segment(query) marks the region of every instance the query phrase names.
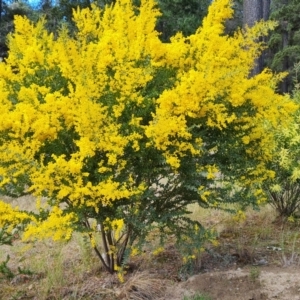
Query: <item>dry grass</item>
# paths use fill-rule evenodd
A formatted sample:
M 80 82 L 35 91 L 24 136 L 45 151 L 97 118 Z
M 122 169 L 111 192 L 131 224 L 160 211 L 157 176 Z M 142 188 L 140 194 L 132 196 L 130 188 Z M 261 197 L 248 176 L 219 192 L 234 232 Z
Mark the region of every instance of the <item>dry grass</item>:
M 17 267 L 27 268 L 34 272 L 33 276 L 18 276 L 11 280 L 0 280 L 0 300 L 9 300 L 33 299 L 38 300 L 80 300 L 113 299 L 152 300 L 164 297 L 165 287 L 182 279 L 180 275 L 184 267 L 178 251 L 174 248 L 171 242 L 166 246 L 164 251 L 158 255 L 153 255 L 152 251 L 157 243 L 153 242 L 142 255 L 133 259 L 132 264 L 134 268 L 132 273 L 128 272 L 125 283 L 121 284 L 115 275 L 107 275 L 102 269 L 98 259 L 84 242 L 79 234 L 75 234 L 72 240 L 67 244 L 48 241 L 38 242 L 33 245 L 23 245 L 17 240 L 13 247 L 1 246 L 0 251 L 0 263 L 9 254 L 11 258 L 9 265 L 13 272 L 17 272 Z M 245 265 L 251 265 L 262 258 L 266 259 L 268 263 L 280 266 L 289 265 L 299 265 L 300 245 L 299 234 L 299 224 L 280 223 L 276 222 L 274 210 L 269 206 L 265 206 L 259 211 L 248 210 L 244 221 L 236 222 L 231 215 L 221 211 L 204 209 L 191 206 L 191 217 L 201 222 L 204 226 L 217 229 L 219 246 L 208 246 L 208 251 L 203 253 L 200 258 L 202 266 L 191 268 L 194 272 L 234 268 Z M 36 202 L 25 197 L 14 202 L 23 208 L 34 209 Z M 275 246 L 282 249 L 282 251 L 272 251 L 267 249 L 268 246 Z
M 154 300 L 160 298 L 163 294 L 165 290 L 166 285 L 166 281 L 156 278 L 155 279 L 155 274 L 151 274 L 147 272 L 138 272 L 129 277 L 129 278 L 123 286 L 118 290 L 117 294 L 120 299 L 131 300 Z
M 82 241 L 80 235 L 75 235 L 71 242 L 67 244 L 63 243 L 55 243 L 50 240 L 42 242 L 37 242 L 30 247 L 22 244 L 18 241 L 11 247 L 1 247 L 0 262 L 8 253 L 11 258 L 9 266 L 14 273 L 18 273 L 17 267 L 28 269 L 33 272 L 34 276 L 27 276 L 17 275 L 12 281 L 4 280 L 0 280 L 0 299 L 6 300 L 13 299 L 24 299 L 25 295 L 29 299 L 43 300 L 44 299 L 88 299 L 97 294 L 101 293 L 101 300 L 103 295 L 112 294 L 111 290 L 103 279 L 103 275 L 100 271 L 100 263 L 91 250 Z M 104 287 L 99 290 L 99 286 Z
M 32 211 L 36 212 L 36 200 L 33 196 L 29 195 L 27 195 L 17 198 L 13 198 L 6 196 L 1 195 L 0 198 L 2 200 L 6 202 L 11 204 L 13 207 L 18 206 L 21 210 Z

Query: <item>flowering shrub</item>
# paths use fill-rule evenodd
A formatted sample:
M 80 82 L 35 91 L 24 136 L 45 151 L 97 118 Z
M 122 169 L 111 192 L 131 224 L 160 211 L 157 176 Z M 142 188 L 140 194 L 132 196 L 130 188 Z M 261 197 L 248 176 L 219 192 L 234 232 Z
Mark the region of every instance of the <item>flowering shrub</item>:
M 24 229 L 23 240 L 51 237 L 69 240 L 74 229 L 89 236 L 93 248 L 108 271 L 118 270 L 132 249 L 145 240 L 149 232 L 155 228 L 163 240 L 169 233 L 177 237 L 178 243 L 187 241 L 190 250 L 193 233 L 197 236 L 197 244 L 212 237 L 199 224 L 186 217 L 188 204 L 195 203 L 207 207 L 218 207 L 224 203 L 236 201 L 247 204 L 264 201 L 263 191 L 255 187 L 274 174 L 266 165 L 272 159 L 275 142 L 272 130 L 279 124 L 284 127 L 288 124 L 290 115 L 295 109 L 295 104 L 286 96 L 277 95 L 274 90 L 281 76 L 275 76 L 268 71 L 249 79 L 250 69 L 263 46 L 256 40 L 274 27 L 274 23 L 261 23 L 245 32 L 239 31 L 233 37 L 225 36 L 223 22 L 233 14 L 229 0 L 217 0 L 212 3 L 208 15 L 196 33 L 187 37 L 177 34 L 169 44 L 162 43 L 154 29 L 158 12 L 153 0 L 144 0 L 139 7 L 134 7 L 130 0 L 118 0 L 115 5 L 101 10 L 98 6 L 73 12 L 78 32 L 71 36 L 64 26 L 56 39 L 44 29 L 44 19 L 35 24 L 22 17 L 15 18 L 15 32 L 8 37 L 10 54 L 5 62 L 0 63 L 0 185 L 5 192 L 23 191 L 37 196 L 39 213 Z M 46 197 L 46 204 L 41 204 L 40 197 Z M 98 235 L 104 244 L 100 250 Z M 246 196 L 250 188 L 254 196 Z
M 300 137 L 299 133 L 300 127 L 300 111 L 298 109 L 293 116 L 293 120 L 291 120 L 288 128 L 283 128 L 279 126 L 275 132 L 275 136 L 277 141 L 277 151 L 270 165 L 270 166 L 276 173 L 276 177 L 265 182 L 263 186 L 265 191 L 267 192 L 269 202 L 275 207 L 280 217 L 292 217 L 300 211 L 300 160 L 299 162 Z M 299 103 L 300 97 L 299 90 L 296 84 L 293 97 L 297 103 Z

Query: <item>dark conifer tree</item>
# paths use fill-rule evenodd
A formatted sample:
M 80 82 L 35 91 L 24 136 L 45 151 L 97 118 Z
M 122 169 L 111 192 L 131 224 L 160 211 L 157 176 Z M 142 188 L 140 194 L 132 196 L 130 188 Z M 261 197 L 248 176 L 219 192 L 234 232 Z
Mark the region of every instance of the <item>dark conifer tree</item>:
M 278 26 L 271 35 L 269 42 L 269 46 L 271 53 L 268 63 L 272 70 L 277 72 L 286 71 L 290 73 L 285 79 L 280 87 L 282 93 L 291 92 L 294 88 L 294 78 L 299 81 L 300 77 L 297 70 L 295 68 L 295 64 L 300 61 L 300 0 L 273 0 L 271 8 L 271 19 L 278 21 Z

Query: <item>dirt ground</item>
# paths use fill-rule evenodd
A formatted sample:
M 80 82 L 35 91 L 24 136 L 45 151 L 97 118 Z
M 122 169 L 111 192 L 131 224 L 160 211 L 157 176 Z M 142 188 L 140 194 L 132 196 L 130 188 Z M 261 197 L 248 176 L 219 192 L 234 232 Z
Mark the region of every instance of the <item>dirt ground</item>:
M 264 246 L 256 248 L 254 252 L 240 251 L 238 256 L 237 252 L 224 251 L 224 243 L 218 252 L 212 252 L 204 254 L 201 260 L 193 271 L 197 275 L 192 275 L 185 278 L 179 278 L 178 284 L 168 285 L 164 296 L 159 300 L 183 300 L 185 296 L 200 295 L 205 295 L 212 300 L 269 300 L 273 299 L 286 300 L 300 300 L 300 262 L 299 257 L 295 254 L 284 254 L 281 248 L 275 251 Z M 171 252 L 167 254 L 169 261 L 176 265 L 176 255 Z M 169 275 L 174 274 L 170 266 Z M 165 259 L 165 267 L 169 265 Z M 299 250 L 297 245 L 294 250 Z
M 291 300 L 300 300 L 300 267 L 287 267 L 285 268 L 264 266 L 259 269 L 258 279 L 252 274 L 252 270 L 248 268 L 243 269 L 239 268 L 235 270 L 210 272 L 192 276 L 186 281 L 174 286 L 168 287 L 166 294 L 162 299 L 167 300 L 182 300 L 186 296 L 190 296 L 197 293 L 207 295 L 213 300 L 266 300 L 270 299 Z
M 300 300 L 300 265 L 298 256 L 285 255 L 280 251 L 275 251 L 268 249 L 259 249 L 249 257 L 244 253 L 238 257 L 236 253 L 230 254 L 222 252 L 212 252 L 204 254 L 200 262 L 195 262 L 192 270 L 184 270 L 180 269 L 180 261 L 175 249 L 171 247 L 163 253 L 151 261 L 151 265 L 141 269 L 141 272 L 150 272 L 149 280 L 154 277 L 159 277 L 167 280 L 162 283 L 164 287 L 163 292 L 160 297 L 153 296 L 137 298 L 134 294 L 142 285 L 139 284 L 139 280 L 133 281 L 131 288 L 127 288 L 133 295 L 125 299 L 139 299 L 180 300 L 188 299 L 191 300 L 193 295 L 206 295 L 209 300 L 270 300 L 274 299 L 285 300 Z M 188 271 L 192 271 L 195 275 L 187 275 Z M 244 261 L 246 257 L 249 261 Z M 156 268 L 152 267 L 156 264 Z
M 158 255 L 153 255 L 153 248 L 145 249 L 144 253 L 132 261 L 132 265 L 126 275 L 125 281 L 122 285 L 116 275 L 108 275 L 99 268 L 99 262 L 89 255 L 84 255 L 86 248 L 81 245 L 80 239 L 75 239 L 66 245 L 59 245 L 49 242 L 41 242 L 29 250 L 23 252 L 20 241 L 16 240 L 14 247 L 2 246 L 0 250 L 0 262 L 4 260 L 8 253 L 11 257 L 9 265 L 15 272 L 20 264 L 36 270 L 33 276 L 18 275 L 11 280 L 0 280 L 0 300 L 20 300 L 24 299 L 41 300 L 96 300 L 100 299 L 111 300 L 191 300 L 193 295 L 207 295 L 209 300 L 300 300 L 300 249 L 299 226 L 288 227 L 276 223 L 271 219 L 272 211 L 267 210 L 264 212 L 252 213 L 242 225 L 220 222 L 218 242 L 219 246 L 210 248 L 189 266 L 183 265 L 181 257 L 175 247 L 171 244 L 165 247 L 164 251 Z M 214 211 L 206 217 L 208 225 L 216 224 L 223 218 Z M 26 201 L 17 200 L 21 207 Z
M 299 260 L 295 259 L 291 264 L 284 267 L 281 261 L 275 260 L 280 254 L 270 254 L 267 258 L 270 263 L 263 265 L 239 262 L 236 258 L 229 260 L 227 256 L 217 256 L 218 260 L 211 254 L 205 256 L 199 265 L 195 264 L 192 273 L 197 275 L 188 274 L 188 270 L 183 270 L 178 254 L 172 246 L 157 257 L 151 257 L 151 262 L 147 259 L 134 265 L 134 270 L 126 275 L 126 281 L 121 285 L 115 275 L 108 275 L 96 269 L 73 281 L 71 275 L 66 275 L 68 279 L 67 283 L 57 289 L 53 286 L 53 293 L 51 292 L 44 298 L 38 295 L 40 287 L 46 282 L 47 278 L 43 276 L 31 276 L 21 275 L 8 282 L 0 284 L 0 300 L 12 299 L 55 300 L 96 300 L 100 299 L 111 300 L 182 300 L 187 299 L 191 300 L 193 295 L 206 295 L 211 300 L 270 300 L 274 299 L 285 300 L 300 300 L 300 267 Z M 6 289 L 23 291 L 18 293 L 18 297 L 1 297 L 1 287 Z

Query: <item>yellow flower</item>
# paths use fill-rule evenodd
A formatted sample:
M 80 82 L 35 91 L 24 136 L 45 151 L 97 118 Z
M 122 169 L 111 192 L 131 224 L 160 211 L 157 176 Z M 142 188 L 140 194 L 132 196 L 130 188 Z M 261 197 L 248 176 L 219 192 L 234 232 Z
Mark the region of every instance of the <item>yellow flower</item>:
M 245 145 L 248 145 L 250 142 L 250 137 L 248 136 L 244 136 L 243 135 L 242 140 Z
M 276 192 L 281 192 L 282 191 L 282 187 L 278 184 L 275 184 L 271 185 L 270 189 L 271 187 L 271 191 Z
M 164 251 L 164 247 L 159 247 L 152 252 L 154 254 L 152 255 L 156 255 L 154 256 L 158 255 Z
M 246 216 L 244 212 L 240 210 L 239 210 L 233 218 L 233 220 L 235 220 L 237 222 L 242 222 L 246 220 Z

